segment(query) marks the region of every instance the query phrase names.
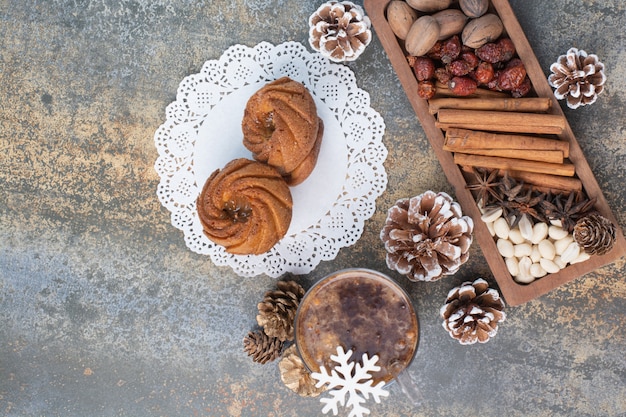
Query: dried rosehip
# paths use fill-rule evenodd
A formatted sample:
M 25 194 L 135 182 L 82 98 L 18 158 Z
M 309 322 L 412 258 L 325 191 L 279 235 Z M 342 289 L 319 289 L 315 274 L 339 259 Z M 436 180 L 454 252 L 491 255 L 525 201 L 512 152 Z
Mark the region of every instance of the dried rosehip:
M 476 80 L 480 84 L 487 84 L 494 79 L 494 69 L 492 64 L 485 61 L 481 61 L 476 68 L 471 74 L 472 78 Z
M 502 70 L 498 77 L 497 82 L 499 88 L 503 90 L 512 90 L 520 86 L 526 76 L 526 70 L 524 65 L 521 60 L 516 58 L 511 60 L 509 62 L 504 70 Z
M 502 38 L 497 41 L 497 45 L 501 48 L 501 61 L 508 61 L 512 59 L 516 52 L 516 49 L 511 39 L 509 38 Z
M 499 44 L 491 42 L 493 43 L 487 43 L 480 47 L 476 49 L 476 55 L 482 60 L 494 64 L 502 61 L 503 51 L 502 47 Z
M 431 49 L 427 52 L 426 56 L 436 60 L 441 60 L 442 54 L 443 45 L 442 41 L 437 41 Z
M 529 78 L 527 75 L 519 86 L 511 90 L 511 95 L 516 98 L 524 97 L 524 96 L 528 95 L 531 90 L 532 86 Z
M 441 60 L 444 64 L 448 64 L 459 57 L 461 50 L 461 43 L 460 39 L 458 35 L 455 35 L 443 41 L 442 45 L 441 56 Z
M 434 63 L 432 59 L 428 57 L 421 56 L 419 57 L 409 57 L 409 64 L 413 69 L 415 75 L 418 81 L 423 81 L 432 79 L 434 76 L 435 67 Z
M 435 77 L 437 81 L 445 85 L 447 85 L 450 80 L 452 76 L 448 71 L 446 68 L 442 67 L 435 69 Z
M 462 51 L 460 57 L 461 59 L 465 61 L 469 64 L 471 69 L 473 69 L 477 67 L 480 61 L 473 51 Z
M 428 99 L 432 98 L 435 94 L 436 92 L 436 88 L 434 82 L 429 80 L 425 80 L 427 81 L 420 81 L 418 82 L 418 86 L 417 93 L 420 98 L 424 99 Z
M 469 74 L 472 69 L 469 63 L 462 59 L 458 59 L 453 61 L 448 65 L 446 67 L 449 73 L 453 76 L 463 76 Z
M 467 96 L 473 94 L 477 88 L 477 84 L 474 80 L 466 76 L 461 77 L 454 77 L 449 81 L 448 86 L 453 94 L 459 96 Z
M 500 75 L 502 71 L 500 70 L 495 70 L 494 73 L 493 77 L 486 85 L 489 90 L 496 91 L 502 91 L 498 84 L 498 80 Z

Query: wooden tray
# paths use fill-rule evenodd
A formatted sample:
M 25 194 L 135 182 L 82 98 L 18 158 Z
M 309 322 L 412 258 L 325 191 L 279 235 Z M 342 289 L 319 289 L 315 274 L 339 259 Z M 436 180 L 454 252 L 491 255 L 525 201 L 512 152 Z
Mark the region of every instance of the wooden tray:
M 559 138 L 570 142 L 570 160 L 575 166 L 576 173 L 589 197 L 598 199 L 595 207 L 599 213 L 613 222 L 617 227 L 616 244 L 610 252 L 602 256 L 594 255 L 587 261 L 569 266 L 557 273 L 547 275 L 528 284 L 519 284 L 514 281 L 497 249 L 495 242 L 481 218 L 480 212 L 471 193 L 466 188 L 466 181 L 459 167 L 454 162 L 452 153 L 443 150 L 444 134 L 435 124 L 435 117 L 429 113 L 427 101 L 417 96 L 417 81 L 405 57 L 405 53 L 388 24 L 385 13 L 389 0 L 365 0 L 364 4 L 366 11 L 417 116 L 438 158 L 448 180 L 452 185 L 465 214 L 471 215 L 475 224 L 475 238 L 481 249 L 508 305 L 519 305 L 542 295 L 565 283 L 603 266 L 613 262 L 626 254 L 626 241 L 580 148 L 568 123 Z M 535 92 L 540 97 L 548 97 L 553 100 L 550 113 L 565 116 L 552 91 L 532 49 L 511 7 L 507 0 L 492 0 L 490 8 L 501 17 L 506 32 L 516 47 L 517 53 L 524 63 Z

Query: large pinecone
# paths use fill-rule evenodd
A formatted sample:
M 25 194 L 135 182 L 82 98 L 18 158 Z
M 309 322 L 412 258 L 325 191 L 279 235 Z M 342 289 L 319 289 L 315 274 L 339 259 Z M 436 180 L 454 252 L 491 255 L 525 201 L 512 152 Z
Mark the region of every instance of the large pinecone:
M 592 104 L 596 101 L 598 95 L 603 91 L 606 78 L 604 71 L 604 66 L 595 54 L 588 55 L 584 50 L 579 50 L 576 48 L 570 48 L 565 55 L 559 56 L 558 60 L 549 67 L 552 72 L 548 78 L 549 84 L 555 88 L 554 94 L 558 100 L 565 99 L 568 107 L 574 109 L 580 106 Z
M 389 268 L 407 276 L 411 281 L 434 281 L 456 272 L 469 256 L 469 249 L 472 242 L 473 222 L 471 218 L 463 215 L 459 204 L 453 201 L 449 195 L 443 192 L 427 191 L 421 195 L 399 201 L 389 209 L 385 225 L 379 235 L 384 243 L 387 251 L 386 261 Z
M 335 62 L 352 61 L 356 59 L 370 42 L 372 37 L 370 27 L 371 23 L 369 18 L 364 13 L 361 7 L 349 1 L 331 1 L 321 5 L 314 14 L 310 15 L 309 22 L 310 27 L 309 36 L 309 42 L 312 48 L 318 51 L 324 56 Z
M 284 343 L 277 338 L 266 335 L 261 329 L 253 332 L 249 332 L 247 336 L 243 339 L 244 351 L 250 356 L 252 356 L 253 361 L 263 364 L 277 359 L 281 354 Z
M 282 341 L 292 341 L 294 338 L 294 330 L 293 326 L 296 313 L 299 303 L 304 295 L 305 291 L 299 284 L 294 281 L 278 281 L 276 290 L 266 292 L 263 301 L 257 304 L 259 313 L 256 318 L 258 324 L 262 327 L 267 335 L 276 337 Z
M 440 310 L 440 315 L 444 319 L 443 326 L 453 338 L 457 339 L 462 344 L 484 343 L 497 334 L 498 323 L 505 321 L 506 316 L 503 311 L 504 303 L 497 290 L 489 288 L 488 284 L 484 279 L 480 278 L 472 282 L 465 282 L 460 286 L 453 289 L 449 292 L 445 303 Z
M 316 388 L 317 381 L 313 379 L 310 372 L 304 364 L 298 353 L 295 345 L 291 345 L 284 353 L 278 364 L 280 372 L 280 377 L 282 381 L 287 387 L 301 396 L 308 397 L 316 397 L 325 390 L 325 387 Z
M 610 221 L 597 213 L 593 213 L 577 221 L 574 228 L 573 235 L 575 240 L 582 249 L 587 253 L 591 255 L 602 255 L 610 251 L 614 247 L 616 236 L 616 226 Z

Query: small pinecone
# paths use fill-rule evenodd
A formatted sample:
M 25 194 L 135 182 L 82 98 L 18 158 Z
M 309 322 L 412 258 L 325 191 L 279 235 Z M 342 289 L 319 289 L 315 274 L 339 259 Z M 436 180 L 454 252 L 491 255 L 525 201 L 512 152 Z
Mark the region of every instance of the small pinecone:
M 249 332 L 247 336 L 243 339 L 244 351 L 250 356 L 252 356 L 253 361 L 263 364 L 275 360 L 280 356 L 283 346 L 283 342 L 276 338 L 266 335 L 261 329 L 253 332 Z
M 573 235 L 575 240 L 582 249 L 587 253 L 591 255 L 603 255 L 610 251 L 614 246 L 616 237 L 616 228 L 614 224 L 602 216 L 596 213 L 593 213 L 577 221 L 574 227 Z
M 370 42 L 372 38 L 370 27 L 371 23 L 369 18 L 365 15 L 361 7 L 349 1 L 330 1 L 321 5 L 314 14 L 310 15 L 309 22 L 310 27 L 309 34 L 309 42 L 312 48 L 331 60 L 336 62 L 351 61 L 356 59 Z
M 579 50 L 575 48 L 570 48 L 565 55 L 559 56 L 558 60 L 549 67 L 552 72 L 548 78 L 549 84 L 555 88 L 554 94 L 558 100 L 565 99 L 568 107 L 575 109 L 580 106 L 592 104 L 596 101 L 598 95 L 603 91 L 606 78 L 604 71 L 604 66 L 595 54 L 588 55 L 584 50 Z
M 317 381 L 311 377 L 311 374 L 308 370 L 297 352 L 296 346 L 292 344 L 284 353 L 278 364 L 280 372 L 280 377 L 282 381 L 287 387 L 301 396 L 306 397 L 316 397 L 325 390 L 324 386 L 317 388 L 315 385 Z
M 469 257 L 469 249 L 472 242 L 473 222 L 469 216 L 462 216 L 460 205 L 444 192 L 436 193 L 432 191 L 427 191 L 421 195 L 399 201 L 389 209 L 385 225 L 379 234 L 387 252 L 386 261 L 389 268 L 407 276 L 411 281 L 435 281 L 446 275 L 454 274 Z
M 440 309 L 440 315 L 444 319 L 443 326 L 451 336 L 464 345 L 487 342 L 490 338 L 496 335 L 499 323 L 504 321 L 507 315 L 503 312 L 504 304 L 497 290 L 489 288 L 488 284 L 484 279 L 480 278 L 472 282 L 466 282 L 450 291 L 447 297 L 446 302 Z
M 273 291 L 266 292 L 263 301 L 257 305 L 259 313 L 256 318 L 258 323 L 264 330 L 267 335 L 275 337 L 282 341 L 292 341 L 294 338 L 294 330 L 293 326 L 296 313 L 299 303 L 304 295 L 305 291 L 299 284 L 294 281 L 278 281 L 277 285 L 278 289 Z

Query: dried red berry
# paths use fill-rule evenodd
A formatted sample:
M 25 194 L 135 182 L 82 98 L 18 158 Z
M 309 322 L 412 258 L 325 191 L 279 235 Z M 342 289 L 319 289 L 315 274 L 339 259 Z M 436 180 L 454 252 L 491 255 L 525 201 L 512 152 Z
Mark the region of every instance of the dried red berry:
M 470 65 L 471 69 L 473 69 L 477 67 L 480 61 L 478 57 L 476 56 L 474 52 L 470 51 L 462 51 L 461 54 L 460 58 L 465 61 Z
M 512 90 L 520 86 L 524 80 L 526 76 L 526 70 L 524 65 L 520 59 L 512 59 L 507 65 L 505 69 L 499 74 L 497 83 L 499 88 L 503 90 Z
M 435 77 L 437 81 L 443 84 L 447 85 L 450 80 L 452 76 L 448 71 L 446 68 L 442 67 L 435 69 Z
M 532 88 L 532 86 L 529 78 L 527 75 L 519 86 L 511 90 L 511 95 L 516 98 L 524 97 L 524 96 L 528 95 Z
M 508 61 L 512 59 L 516 53 L 516 49 L 511 39 L 509 38 L 502 38 L 497 41 L 497 45 L 501 48 L 501 61 Z
M 453 76 L 463 76 L 468 74 L 472 69 L 469 63 L 462 59 L 458 59 L 453 61 L 446 67 L 449 73 Z
M 477 88 L 477 84 L 474 80 L 466 76 L 461 77 L 454 77 L 449 81 L 448 86 L 453 94 L 459 96 L 467 96 L 473 94 Z
M 433 59 L 440 60 L 441 60 L 442 55 L 443 43 L 442 41 L 437 41 L 431 49 L 427 52 L 426 56 L 427 56 Z
M 471 73 L 473 78 L 480 84 L 487 84 L 494 79 L 494 69 L 492 64 L 485 61 L 481 61 L 473 72 Z
M 503 53 L 503 49 L 499 44 L 495 43 L 487 43 L 477 49 L 476 50 L 476 55 L 482 60 L 494 64 L 502 61 Z
M 501 89 L 498 84 L 498 80 L 501 73 L 501 70 L 495 70 L 494 73 L 493 77 L 486 85 L 489 90 L 496 91 L 501 91 Z
M 433 60 L 431 58 L 423 56 L 418 57 L 409 57 L 409 65 L 412 66 L 415 75 L 418 81 L 423 81 L 432 79 L 434 77 L 435 67 Z
M 459 57 L 461 50 L 461 43 L 460 39 L 458 35 L 455 35 L 443 41 L 442 45 L 441 56 L 441 60 L 444 64 L 448 64 Z
M 428 99 L 432 98 L 435 94 L 436 92 L 436 88 L 434 82 L 429 80 L 425 80 L 427 81 L 420 81 L 418 82 L 418 86 L 417 93 L 420 98 L 424 99 Z

